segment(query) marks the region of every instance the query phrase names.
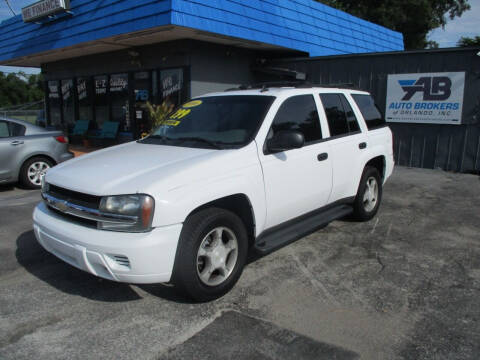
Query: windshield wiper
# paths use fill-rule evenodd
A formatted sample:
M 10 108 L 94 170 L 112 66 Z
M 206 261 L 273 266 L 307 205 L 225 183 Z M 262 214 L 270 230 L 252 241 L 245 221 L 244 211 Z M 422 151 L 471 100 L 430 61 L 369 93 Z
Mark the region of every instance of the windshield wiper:
M 178 137 L 180 138 L 175 138 L 171 140 L 188 141 L 201 142 L 209 145 L 217 149 L 222 149 L 222 148 L 218 143 L 204 138 L 198 137 Z

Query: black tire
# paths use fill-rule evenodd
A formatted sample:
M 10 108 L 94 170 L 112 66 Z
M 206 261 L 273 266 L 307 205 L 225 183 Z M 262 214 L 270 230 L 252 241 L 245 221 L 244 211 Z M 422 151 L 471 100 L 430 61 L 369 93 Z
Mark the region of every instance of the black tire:
M 38 181 L 34 180 L 29 177 L 29 169 L 33 164 L 38 163 L 42 163 L 46 164 L 50 169 L 54 164 L 51 159 L 41 156 L 37 156 L 29 159 L 25 161 L 20 170 L 19 176 L 19 180 L 21 184 L 25 187 L 29 189 L 38 189 L 42 186 Z
M 195 301 L 202 302 L 216 299 L 224 295 L 233 287 L 240 277 L 246 262 L 248 250 L 248 238 L 244 223 L 238 216 L 227 210 L 219 208 L 209 208 L 199 211 L 188 217 L 183 226 L 180 237 L 176 253 L 174 269 L 172 277 L 172 281 L 176 288 Z M 200 245 L 207 235 L 215 229 L 220 227 L 224 227 L 231 231 L 234 235 L 238 244 L 235 264 L 232 271 L 220 284 L 213 286 L 206 285 L 200 277 L 198 268 L 197 257 Z
M 381 202 L 382 196 L 382 179 L 378 171 L 375 167 L 367 166 L 364 170 L 361 178 L 356 197 L 354 203 L 354 211 L 353 215 L 356 220 L 363 221 L 367 221 L 373 218 L 376 214 L 379 208 Z M 378 194 L 376 197 L 374 207 L 371 202 L 370 204 L 368 199 L 365 203 L 364 198 L 365 194 L 368 188 L 367 182 L 370 180 L 370 184 L 373 177 L 378 187 Z

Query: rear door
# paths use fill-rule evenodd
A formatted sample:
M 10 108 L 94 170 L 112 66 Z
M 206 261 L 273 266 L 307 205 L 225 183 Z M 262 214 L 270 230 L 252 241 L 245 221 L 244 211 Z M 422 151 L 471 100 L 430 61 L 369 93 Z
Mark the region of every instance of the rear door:
M 268 153 L 265 147 L 260 151 L 259 155 L 264 175 L 267 210 L 267 217 L 265 228 L 269 228 L 326 205 L 330 194 L 332 183 L 332 166 L 327 143 L 322 142 L 323 137 L 316 103 L 313 94 L 290 96 L 281 104 L 275 116 L 265 141 L 273 136 L 275 132 L 282 130 L 296 130 L 302 132 L 305 137 L 305 146 L 299 149 L 294 149 L 272 154 Z
M 357 173 L 357 169 L 360 165 L 361 152 L 365 150 L 368 145 L 366 139 L 366 135 L 362 131 L 358 121 L 346 96 L 341 93 L 321 93 L 320 97 L 324 110 L 324 115 L 327 120 L 330 133 L 329 143 L 332 160 L 333 176 L 333 184 L 332 191 L 329 202 L 333 202 L 355 196 L 357 189 L 358 181 L 356 181 Z
M 0 182 L 13 180 L 12 179 L 16 173 L 18 156 L 24 144 L 23 140 L 13 135 L 17 135 L 18 128 L 14 129 L 12 123 L 4 120 L 0 120 Z

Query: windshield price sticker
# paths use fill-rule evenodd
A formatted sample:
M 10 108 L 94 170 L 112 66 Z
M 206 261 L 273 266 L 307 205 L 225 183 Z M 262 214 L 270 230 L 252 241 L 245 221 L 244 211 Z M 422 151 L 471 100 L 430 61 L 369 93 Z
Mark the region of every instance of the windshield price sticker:
M 181 122 L 180 120 L 184 118 L 191 113 L 191 108 L 198 106 L 203 103 L 202 102 L 201 100 L 195 100 L 184 104 L 176 111 L 166 120 L 162 123 L 162 125 L 167 126 L 178 126 Z
M 181 119 L 188 115 L 191 111 L 190 109 L 179 109 L 169 118 L 172 119 Z
M 171 119 L 169 119 L 165 120 L 162 124 L 162 125 L 167 126 L 176 126 L 180 124 L 180 121 Z
M 189 102 L 188 102 L 182 105 L 182 108 L 190 108 L 198 106 L 202 104 L 202 101 L 200 100 L 194 100 Z

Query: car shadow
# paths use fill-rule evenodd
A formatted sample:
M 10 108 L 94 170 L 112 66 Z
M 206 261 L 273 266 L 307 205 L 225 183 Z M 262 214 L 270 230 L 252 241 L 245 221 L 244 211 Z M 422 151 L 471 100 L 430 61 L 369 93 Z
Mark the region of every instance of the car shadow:
M 18 263 L 22 266 L 30 273 L 42 281 L 59 290 L 65 293 L 81 296 L 92 300 L 108 302 L 118 302 L 138 300 L 142 297 L 132 288 L 130 284 L 116 282 L 100 278 L 72 266 L 61 260 L 44 249 L 38 242 L 35 237 L 33 229 L 20 235 L 17 239 L 17 245 L 16 256 Z M 197 302 L 187 297 L 171 284 L 135 284 L 135 286 L 153 296 L 177 303 L 188 304 L 195 304 Z M 272 253 L 261 254 L 253 249 L 250 249 L 246 262 L 246 266 L 259 260 Z
M 10 191 L 15 190 L 15 188 L 14 184 L 3 184 L 1 185 L 0 186 L 0 193 Z
M 140 285 L 136 285 L 144 291 L 148 293 L 153 296 L 158 297 L 170 301 L 182 304 L 195 304 L 199 303 L 189 298 L 179 291 L 171 284 L 144 284 Z
M 129 284 L 115 282 L 99 278 L 76 268 L 64 262 L 48 252 L 37 242 L 33 230 L 31 230 L 21 234 L 16 240 L 17 248 L 15 253 L 18 263 L 26 269 L 31 274 L 40 280 L 57 289 L 65 293 L 84 297 L 93 300 L 107 302 L 121 302 L 138 300 L 142 298 L 132 288 Z

